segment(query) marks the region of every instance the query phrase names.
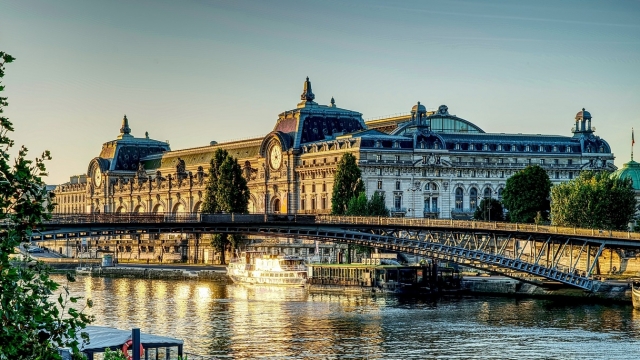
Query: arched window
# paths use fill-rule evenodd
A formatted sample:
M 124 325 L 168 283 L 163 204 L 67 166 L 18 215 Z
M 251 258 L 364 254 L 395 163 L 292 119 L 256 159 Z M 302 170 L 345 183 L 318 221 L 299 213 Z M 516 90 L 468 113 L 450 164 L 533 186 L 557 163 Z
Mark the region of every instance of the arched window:
M 458 187 L 455 192 L 455 208 L 458 210 L 462 210 L 463 208 L 463 189 L 459 187 Z
M 500 188 L 498 191 L 498 199 L 501 200 L 502 200 L 503 192 L 503 188 Z
M 436 183 L 431 183 L 431 188 L 433 191 L 437 191 L 438 189 L 438 187 Z
M 493 197 L 491 195 L 491 189 L 489 188 L 485 188 L 484 193 L 484 198 L 489 198 Z
M 273 202 L 273 213 L 280 213 L 281 209 L 280 201 L 279 199 L 275 199 Z
M 477 206 L 478 194 L 478 192 L 476 188 L 471 188 L 469 192 L 470 200 L 470 208 L 471 210 L 475 210 Z

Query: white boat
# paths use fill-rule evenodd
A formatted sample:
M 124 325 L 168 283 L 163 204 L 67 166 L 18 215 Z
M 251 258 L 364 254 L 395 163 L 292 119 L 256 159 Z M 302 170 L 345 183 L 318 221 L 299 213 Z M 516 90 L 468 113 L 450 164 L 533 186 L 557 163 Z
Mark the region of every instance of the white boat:
M 294 286 L 305 286 L 307 279 L 307 268 L 304 263 L 304 259 L 294 256 L 281 256 L 263 253 L 264 252 L 243 252 L 239 257 L 232 259 L 227 268 L 227 272 L 231 279 L 236 283 L 259 285 Z
M 634 278 L 631 283 L 632 287 L 632 303 L 634 308 L 640 310 L 640 278 Z
M 92 267 L 77 267 L 76 270 L 76 274 L 81 275 L 91 275 L 92 273 Z

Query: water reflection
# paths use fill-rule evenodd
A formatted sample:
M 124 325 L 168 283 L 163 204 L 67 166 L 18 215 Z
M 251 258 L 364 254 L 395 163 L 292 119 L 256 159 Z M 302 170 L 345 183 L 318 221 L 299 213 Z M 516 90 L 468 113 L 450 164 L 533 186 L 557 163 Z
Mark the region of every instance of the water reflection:
M 184 339 L 187 351 L 194 353 L 241 358 L 313 358 L 320 359 L 359 358 L 381 359 L 394 358 L 542 358 L 633 358 L 640 345 L 640 312 L 628 306 L 583 305 L 543 300 L 496 298 L 447 298 L 438 300 L 362 294 L 308 293 L 303 289 L 296 289 L 228 285 L 206 282 L 139 279 L 108 279 L 81 277 L 71 288 L 73 295 L 92 296 L 95 306 L 90 311 L 96 318 L 96 324 L 123 328 L 139 327 L 144 331 Z

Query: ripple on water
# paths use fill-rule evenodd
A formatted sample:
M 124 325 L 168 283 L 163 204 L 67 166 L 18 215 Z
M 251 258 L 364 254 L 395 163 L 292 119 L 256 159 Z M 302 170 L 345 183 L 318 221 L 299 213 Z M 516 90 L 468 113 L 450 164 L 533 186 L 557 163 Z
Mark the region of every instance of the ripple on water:
M 640 313 L 627 306 L 571 305 L 542 300 L 520 300 L 501 298 L 455 298 L 436 301 L 388 296 L 324 294 L 308 294 L 302 289 L 247 287 L 206 282 L 140 279 L 111 279 L 81 277 L 69 287 L 74 295 L 91 296 L 95 305 L 89 312 L 96 316 L 96 324 L 126 329 L 140 326 L 142 331 L 184 339 L 187 352 L 229 358 L 300 359 L 416 359 L 420 358 L 461 359 L 574 359 L 634 359 L 640 344 Z

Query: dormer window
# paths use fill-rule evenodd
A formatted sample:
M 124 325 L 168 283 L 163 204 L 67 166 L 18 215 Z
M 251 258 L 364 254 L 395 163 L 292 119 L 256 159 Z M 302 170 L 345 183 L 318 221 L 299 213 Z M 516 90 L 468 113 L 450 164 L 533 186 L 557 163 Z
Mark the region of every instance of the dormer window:
M 558 147 L 559 146 L 555 145 L 553 147 L 553 152 L 558 152 Z
M 457 143 L 455 145 L 455 150 L 460 150 L 460 145 L 461 144 Z
M 566 149 L 567 154 L 568 153 L 572 152 L 571 147 L 572 146 L 567 146 Z
M 502 151 L 502 144 L 498 144 L 497 146 L 497 150 L 500 151 Z
M 439 144 L 440 143 L 436 142 L 434 144 L 434 149 L 439 149 Z
M 381 147 L 381 143 L 378 139 L 375 143 L 375 147 L 379 148 Z
M 483 144 L 483 149 L 484 151 L 488 151 L 489 149 L 489 148 L 488 144 Z
M 545 150 L 544 145 L 540 145 L 539 148 L 539 152 L 544 152 Z
M 399 148 L 400 146 L 399 147 L 399 143 L 398 141 L 394 141 L 393 146 L 395 148 Z
M 423 149 L 425 148 L 425 143 L 426 142 L 422 141 L 420 143 L 420 148 Z
M 526 150 L 524 150 L 528 152 L 531 151 L 530 146 L 531 145 L 526 145 Z

